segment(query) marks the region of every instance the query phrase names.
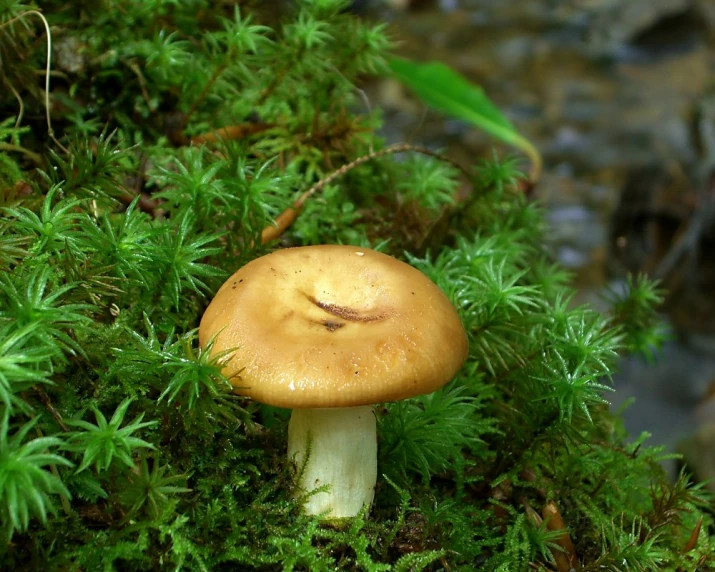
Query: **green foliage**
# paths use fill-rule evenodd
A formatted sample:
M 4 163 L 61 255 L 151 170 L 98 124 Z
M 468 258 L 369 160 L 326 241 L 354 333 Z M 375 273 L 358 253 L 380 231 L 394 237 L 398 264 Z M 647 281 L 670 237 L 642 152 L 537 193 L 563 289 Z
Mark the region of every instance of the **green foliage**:
M 41 325 L 35 322 L 19 329 L 8 324 L 0 329 L 0 385 L 0 397 L 8 412 L 12 413 L 14 406 L 18 407 L 26 413 L 30 411 L 29 406 L 16 395 L 38 383 L 50 383 L 48 377 L 51 371 L 51 358 L 60 355 L 59 349 L 51 345 L 47 346 L 37 342 L 32 335 Z
M 96 407 L 92 407 L 96 420 L 96 425 L 82 420 L 67 420 L 68 425 L 78 427 L 85 431 L 69 434 L 70 443 L 67 449 L 83 454 L 82 462 L 77 469 L 78 474 L 93 464 L 98 472 L 108 470 L 114 458 L 131 468 L 134 464 L 131 454 L 141 448 L 154 448 L 153 445 L 132 435 L 141 428 L 155 425 L 157 422 L 142 422 L 145 413 L 140 414 L 134 421 L 120 428 L 132 399 L 126 399 L 118 406 L 109 422 L 105 417 Z
M 163 284 L 162 291 L 175 308 L 180 304 L 180 296 L 183 290 L 188 289 L 199 294 L 210 291 L 210 287 L 204 279 L 208 278 L 226 276 L 223 272 L 201 262 L 204 258 L 220 253 L 220 248 L 216 246 L 206 246 L 217 240 L 220 235 L 192 234 L 192 229 L 194 221 L 192 215 L 188 213 L 174 220 L 174 224 L 164 226 L 161 233 L 157 237 L 157 245 L 156 255 L 152 260 L 158 273 L 158 277 Z
M 133 166 L 129 151 L 112 142 L 114 135 L 103 132 L 91 140 L 77 136 L 68 142 L 68 153 L 64 156 L 50 150 L 50 160 L 53 167 L 44 173 L 44 179 L 61 188 L 66 194 L 84 198 L 86 197 L 111 201 L 125 194 L 124 189 L 117 185 L 117 175 L 124 173 Z M 47 200 L 52 199 L 48 193 Z
M 77 284 L 57 285 L 56 280 L 51 267 L 37 265 L 24 274 L 19 267 L 15 269 L 14 275 L 6 274 L 0 277 L 0 290 L 3 294 L 4 302 L 1 307 L 0 320 L 10 325 L 12 330 L 16 332 L 25 329 L 28 337 L 36 339 L 38 343 L 51 348 L 51 354 L 58 350 L 65 352 L 82 354 L 82 349 L 71 335 L 70 330 L 74 328 L 81 328 L 90 322 L 86 312 L 92 309 L 91 304 L 74 304 L 65 302 L 66 297 Z
M 171 494 L 192 492 L 188 488 L 175 484 L 187 481 L 185 475 L 166 475 L 169 468 L 167 465 L 162 465 L 155 459 L 150 470 L 146 459 L 143 459 L 137 471 L 130 472 L 128 476 L 129 483 L 127 487 L 121 494 L 121 501 L 129 509 L 125 518 L 137 517 L 142 510 L 149 519 L 158 519 L 170 503 Z
M 56 512 L 50 495 L 69 495 L 67 489 L 58 476 L 45 469 L 51 465 L 72 466 L 68 460 L 57 454 L 49 453 L 48 449 L 63 445 L 62 440 L 56 437 L 38 437 L 27 441 L 27 435 L 36 425 L 38 418 L 26 423 L 11 436 L 9 434 L 9 410 L 4 408 L 0 425 L 0 514 L 2 518 L 3 537 L 9 541 L 15 531 L 23 531 L 28 528 L 31 515 L 37 517 L 43 522 L 47 522 L 47 514 Z
M 553 570 L 560 536 L 536 514 L 548 503 L 558 506 L 574 544 L 580 570 L 703 570 L 714 567 L 711 498 L 684 474 L 672 484 L 659 466 L 663 451 L 648 446 L 644 435 L 630 443 L 621 423 L 604 405 L 612 373 L 624 351 L 649 352 L 662 340 L 655 311 L 661 292 L 645 278 L 632 279 L 623 292 L 613 294 L 608 316 L 572 304 L 568 273 L 552 264 L 541 245 L 546 227 L 539 207 L 524 198 L 515 159 L 494 157 L 466 167 L 468 177 L 437 158 L 381 156 L 360 164 L 313 195 L 279 244 L 261 244 L 261 232 L 322 177 L 382 147 L 378 113 L 362 114 L 355 86 L 365 74 L 385 73 L 389 43 L 384 26 L 358 21 L 343 1 L 300 0 L 279 13 L 253 1 L 239 7 L 202 0 L 70 3 L 51 0 L 41 6 L 52 28 L 58 87 L 51 92 L 52 121 L 60 147 L 47 134 L 43 94 L 36 79 L 45 64 L 44 28 L 25 16 L 0 29 L 0 57 L 4 86 L 0 102 L 14 116 L 0 120 L 0 477 L 1 569 L 394 571 Z M 276 247 L 341 242 L 375 248 L 410 262 L 434 280 L 454 302 L 469 336 L 469 359 L 454 380 L 433 394 L 378 406 L 380 473 L 374 506 L 342 528 L 329 528 L 302 514 L 293 493 L 295 475 L 285 457 L 287 412 L 272 412 L 234 393 L 217 357 L 198 343 L 196 331 L 209 298 L 235 269 Z M 416 70 L 444 111 L 514 133 L 479 91 L 440 66 Z M 32 7 L 13 2 L 0 6 L 0 23 L 8 22 Z M 440 92 L 432 75 L 434 69 L 449 83 Z M 696 527 L 701 532 L 692 550 L 683 550 Z M 456 191 L 467 182 L 473 191 L 463 200 Z
M 541 158 L 534 145 L 521 135 L 511 123 L 489 99 L 481 88 L 473 84 L 452 69 L 440 62 L 417 63 L 401 58 L 392 58 L 389 66 L 397 78 L 408 86 L 428 105 L 438 111 L 461 119 L 477 126 L 492 136 L 497 138 L 524 151 L 534 164 L 536 178 L 541 168 Z
M 424 158 L 412 156 L 401 165 L 405 171 L 397 176 L 396 187 L 402 199 L 415 201 L 427 209 L 438 209 L 443 206 L 454 204 L 457 187 L 457 178 L 458 174 L 453 166 L 432 157 Z
M 643 275 L 635 277 L 629 275 L 623 291 L 612 290 L 607 298 L 611 304 L 614 321 L 622 327 L 628 350 L 634 353 L 639 353 L 652 360 L 664 341 L 665 337 L 662 328 L 662 323 L 654 311 L 663 301 L 664 293 L 658 286 L 657 282 L 650 281 Z
M 384 414 L 380 418 L 380 430 L 384 436 L 380 452 L 383 470 L 401 480 L 408 478 L 403 474 L 394 474 L 400 471 L 420 475 L 427 481 L 431 475 L 444 473 L 458 459 L 465 448 L 475 448 L 481 435 L 492 430 L 490 420 L 479 420 L 480 399 L 467 395 L 467 386 L 455 383 L 430 394 L 389 404 Z
M 20 136 L 29 130 L 26 128 L 19 128 L 14 126 L 15 122 L 12 117 L 8 118 L 0 122 L 0 185 L 3 187 L 8 187 L 12 185 L 22 177 L 22 170 L 16 159 L 13 159 L 9 152 L 14 151 L 18 152 L 25 151 L 20 145 Z
M 31 238 L 31 247 L 27 250 L 27 254 L 35 255 L 46 254 L 53 254 L 67 247 L 77 252 L 77 242 L 78 234 L 74 223 L 77 215 L 75 211 L 80 201 L 63 199 L 53 206 L 54 195 L 58 191 L 58 187 L 53 187 L 48 192 L 38 214 L 26 207 L 6 208 L 4 213 L 14 218 L 13 228 L 19 235 Z

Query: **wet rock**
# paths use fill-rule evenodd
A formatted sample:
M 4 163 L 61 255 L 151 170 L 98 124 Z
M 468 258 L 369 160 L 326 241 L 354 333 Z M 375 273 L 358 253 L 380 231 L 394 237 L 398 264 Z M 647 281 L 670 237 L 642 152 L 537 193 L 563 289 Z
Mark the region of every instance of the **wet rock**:
M 695 0 L 695 9 L 697 14 L 701 17 L 703 22 L 707 27 L 709 31 L 712 35 L 715 35 L 715 3 L 711 0 Z
M 611 397 L 612 408 L 616 410 L 635 400 L 625 411 L 625 425 L 628 432 L 635 437 L 645 430 L 653 436 L 649 443 L 665 445 L 669 451 L 682 450 L 682 444 L 699 430 L 700 423 L 693 413 L 706 393 L 709 384 L 715 375 L 715 357 L 703 354 L 675 340 L 668 343 L 655 363 L 646 363 L 639 357 L 631 356 L 622 361 L 620 373 L 613 377 L 616 393 Z M 664 462 L 672 477 L 677 473 L 677 465 L 672 459 Z M 697 445 L 692 451 L 701 451 Z M 695 442 L 700 443 L 700 438 Z
M 592 53 L 604 56 L 615 56 L 621 48 L 640 33 L 655 25 L 659 21 L 667 17 L 686 12 L 691 6 L 691 0 L 630 0 L 626 3 L 619 0 L 602 0 L 590 3 L 586 9 L 592 19 L 587 42 Z

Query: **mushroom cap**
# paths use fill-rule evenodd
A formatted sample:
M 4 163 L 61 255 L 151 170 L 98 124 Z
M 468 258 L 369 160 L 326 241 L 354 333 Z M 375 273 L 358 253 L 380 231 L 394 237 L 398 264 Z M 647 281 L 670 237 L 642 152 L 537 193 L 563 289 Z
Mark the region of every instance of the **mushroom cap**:
M 212 353 L 225 352 L 223 373 L 229 378 L 236 392 L 273 406 L 296 409 L 307 408 L 349 407 L 397 400 L 434 391 L 452 378 L 465 361 L 469 349 L 466 333 L 454 307 L 442 291 L 420 271 L 390 256 L 367 248 L 339 245 L 322 245 L 282 249 L 254 260 L 239 270 L 224 283 L 202 317 L 199 332 L 199 342 L 204 348 L 213 339 Z

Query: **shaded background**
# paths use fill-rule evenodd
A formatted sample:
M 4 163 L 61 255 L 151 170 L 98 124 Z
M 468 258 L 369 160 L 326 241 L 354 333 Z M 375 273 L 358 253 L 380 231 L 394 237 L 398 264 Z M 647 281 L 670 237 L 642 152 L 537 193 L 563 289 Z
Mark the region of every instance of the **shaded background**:
M 702 479 L 715 477 L 715 187 L 715 0 L 440 0 L 356 0 L 354 9 L 370 18 L 388 22 L 400 54 L 416 60 L 441 60 L 478 84 L 544 156 L 545 171 L 534 195 L 545 207 L 550 228 L 549 246 L 558 260 L 573 272 L 578 294 L 575 302 L 605 308 L 602 296 L 606 289 L 620 286 L 628 272 L 646 272 L 661 279 L 669 292 L 663 312 L 672 337 L 654 365 L 635 358 L 625 358 L 614 380 L 616 391 L 610 396 L 615 410 L 636 399 L 625 411 L 626 427 L 634 437 L 647 430 L 654 436 L 650 442 L 685 453 L 689 465 Z M 386 113 L 383 134 L 390 143 L 404 141 L 444 150 L 466 165 L 489 155 L 496 142 L 465 123 L 426 110 L 398 82 L 388 79 L 366 86 L 367 99 Z M 663 462 L 673 474 L 679 464 L 672 460 Z

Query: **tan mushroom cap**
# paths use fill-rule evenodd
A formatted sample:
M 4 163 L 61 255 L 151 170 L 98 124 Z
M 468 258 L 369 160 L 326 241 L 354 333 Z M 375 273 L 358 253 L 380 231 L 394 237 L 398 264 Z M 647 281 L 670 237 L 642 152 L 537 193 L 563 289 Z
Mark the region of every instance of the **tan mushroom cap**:
M 212 353 L 236 348 L 225 361 L 224 371 L 238 392 L 270 405 L 294 409 L 360 406 L 401 399 L 434 391 L 450 380 L 466 360 L 468 349 L 467 337 L 456 310 L 441 290 L 420 271 L 392 257 L 369 249 L 351 246 L 323 245 L 283 249 L 254 260 L 240 269 L 221 287 L 202 318 L 198 335 L 203 347 L 216 335 Z

